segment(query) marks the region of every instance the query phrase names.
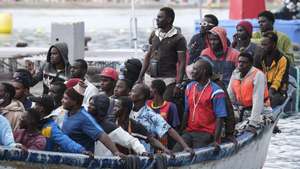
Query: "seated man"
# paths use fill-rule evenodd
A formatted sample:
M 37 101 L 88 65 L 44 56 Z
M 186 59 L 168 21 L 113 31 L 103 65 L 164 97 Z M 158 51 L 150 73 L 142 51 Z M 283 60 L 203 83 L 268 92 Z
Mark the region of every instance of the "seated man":
M 263 38 L 261 42 L 262 48 L 263 46 L 264 51 L 261 62 L 261 70 L 266 74 L 268 87 L 269 89 L 269 95 L 272 107 L 282 104 L 285 100 L 287 96 L 288 85 L 289 79 L 289 62 L 287 58 L 278 50 L 277 45 L 278 38 L 276 34 L 273 32 L 266 32 L 263 36 Z
M 234 105 L 238 106 L 238 108 L 241 112 L 240 116 L 240 120 L 242 120 L 249 117 L 249 126 L 256 128 L 262 121 L 261 115 L 264 111 L 264 104 L 268 108 L 270 108 L 270 102 L 268 96 L 268 92 L 266 79 L 264 73 L 259 70 L 253 66 L 253 56 L 248 53 L 241 53 L 239 56 L 239 61 L 238 68 L 233 72 L 228 88 L 228 93 L 230 98 Z M 249 114 L 245 113 L 247 112 L 252 112 Z
M 133 106 L 132 100 L 128 97 L 126 96 L 122 96 L 117 99 L 114 107 L 114 111 L 116 112 L 117 117 L 116 124 L 122 128 L 133 136 L 139 139 L 142 143 L 145 142 L 150 144 L 156 150 L 158 150 L 168 154 L 172 156 L 174 155 L 172 151 L 165 147 L 161 142 L 154 138 L 154 135 L 148 131 L 147 130 L 143 125 L 129 118 L 129 116 Z M 151 148 L 147 145 L 149 144 L 144 144 L 146 149 L 147 147 L 148 149 L 149 151 L 150 149 Z M 130 151 L 127 149 L 123 149 L 124 152 L 128 153 Z
M 0 109 L 1 115 L 2 115 L 7 118 L 10 124 L 13 131 L 19 128 L 21 118 L 25 111 L 23 104 L 19 101 L 14 99 L 15 93 L 15 89 L 12 85 L 8 83 L 3 82 L 1 83 L 0 84 Z
M 20 125 L 20 129 L 17 129 L 14 133 L 14 137 L 16 142 L 21 144 L 28 149 L 41 150 L 45 150 L 46 144 L 46 139 L 45 137 L 41 135 L 41 130 L 42 126 L 40 124 L 41 117 L 39 115 L 36 110 L 31 108 L 31 109 L 26 110 L 28 111 L 23 115 Z
M 207 61 L 202 59 L 196 62 L 193 67 L 192 76 L 194 81 L 188 84 L 185 93 L 185 119 L 187 120 L 187 124 L 182 136 L 186 143 L 193 148 L 198 148 L 206 146 L 213 142 L 216 147 L 220 142 L 221 133 L 224 119 L 228 115 L 226 107 L 225 94 L 223 90 L 215 83 L 210 81 L 210 77 L 211 77 L 213 73 L 211 64 Z M 173 149 L 175 151 L 181 151 L 183 147 L 178 144 L 177 143 Z
M 155 134 L 157 138 L 162 138 L 167 134 L 177 142 L 183 147 L 183 150 L 193 153 L 193 151 L 184 141 L 178 134 L 161 116 L 157 114 L 151 109 L 146 105 L 146 100 L 149 98 L 150 94 L 150 90 L 146 85 L 142 84 L 136 84 L 133 88 L 130 95 L 131 98 L 134 106 L 130 114 L 130 118 L 138 122 L 144 126 L 150 133 Z
M 143 145 L 140 143 L 138 139 L 132 136 L 121 127 L 117 126 L 116 123 L 110 121 L 106 119 L 107 113 L 109 107 L 110 102 L 109 98 L 105 95 L 94 95 L 90 100 L 88 108 L 88 112 L 95 118 L 99 125 L 101 125 L 104 130 L 108 135 L 113 142 L 123 147 L 125 147 L 129 149 L 134 151 L 136 154 L 140 155 L 147 154 L 145 149 Z M 97 141 L 95 147 L 95 155 L 97 156 L 101 155 L 99 156 L 111 155 L 111 153 L 101 142 Z
M 118 79 L 118 75 L 117 71 L 113 68 L 109 67 L 105 67 L 102 71 L 100 75 L 100 92 L 101 94 L 105 94 L 109 97 L 113 95 L 114 90 L 116 83 Z
M 292 51 L 292 43 L 288 36 L 285 34 L 281 32 L 274 30 L 275 17 L 273 13 L 269 11 L 264 11 L 258 14 L 258 20 L 260 31 L 256 32 L 253 33 L 252 38 L 251 40 L 256 43 L 258 44 L 262 42 L 263 36 L 266 32 L 273 32 L 277 35 L 278 39 L 278 41 L 276 44 L 277 48 L 284 56 L 288 58 L 289 61 L 292 65 L 294 62 L 294 57 Z
M 163 95 L 166 89 L 166 85 L 164 82 L 164 81 L 157 79 L 158 80 L 154 80 L 151 82 L 150 93 L 152 100 L 148 100 L 146 103 L 148 107 L 149 107 L 156 112 L 156 113 L 161 115 L 168 123 L 170 125 L 175 129 L 178 129 L 180 124 L 179 117 L 176 105 L 174 103 L 167 101 L 163 99 Z M 165 146 L 170 145 L 169 147 L 171 146 L 173 142 L 166 137 L 167 138 L 163 138 L 161 141 Z
M 42 125 L 41 133 L 47 140 L 47 142 L 45 148 L 46 151 L 59 151 L 73 153 L 77 153 L 90 154 L 83 146 L 77 143 L 61 131 L 61 130 L 52 118 L 51 112 L 53 111 L 54 107 L 54 98 L 51 96 L 47 95 L 43 95 L 39 97 L 33 97 L 35 96 L 30 97 L 31 101 L 35 103 L 34 110 L 36 110 L 32 113 L 38 113 L 34 116 L 39 116 L 40 121 L 40 125 Z
M 152 99 L 147 101 L 147 106 L 148 106 L 157 113 L 161 115 L 173 128 L 177 128 L 180 124 L 179 118 L 176 105 L 174 103 L 166 101 L 163 99 L 163 95 L 165 91 L 166 87 L 166 85 L 164 82 L 164 81 L 157 79 L 159 80 L 153 80 L 151 84 L 150 90 L 150 94 Z
M 236 33 L 233 37 L 232 47 L 236 49 L 241 52 L 244 52 L 252 54 L 254 60 L 253 64 L 254 66 L 261 61 L 263 50 L 259 45 L 252 42 L 251 41 L 252 34 L 253 30 L 253 26 L 252 26 L 251 22 L 242 20 L 244 21 L 240 21 L 236 26 Z
M 25 109 L 26 110 L 27 110 L 32 107 L 32 103 L 28 98 L 28 96 L 31 96 L 30 92 L 30 88 L 32 84 L 32 76 L 28 70 L 24 69 L 19 69 L 13 74 L 12 85 L 14 86 L 16 93 L 14 98 L 22 103 Z
M 67 113 L 65 114 L 64 121 L 62 127 L 63 132 L 69 136 L 72 139 L 83 146 L 88 151 L 94 152 L 94 145 L 95 141 L 99 140 L 115 155 L 119 156 L 123 156 L 123 154 L 119 152 L 115 145 L 103 130 L 101 126 L 99 126 L 93 117 L 88 113 L 84 107 L 82 107 L 83 95 L 85 91 L 85 85 L 80 82 L 72 88 L 68 88 L 65 92 L 62 101 L 63 108 L 67 110 Z
M 204 49 L 201 54 L 202 56 L 206 56 L 211 59 L 214 65 L 214 70 L 213 68 L 214 73 L 218 74 L 222 81 L 225 85 L 226 87 L 228 86 L 231 75 L 237 64 L 237 58 L 239 54 L 240 53 L 236 50 L 228 46 L 227 42 L 226 31 L 224 28 L 218 26 L 213 28 L 208 32 L 210 32 L 208 35 L 209 44 L 208 48 Z
M 84 94 L 83 106 L 87 107 L 88 106 L 90 97 L 91 97 L 98 94 L 98 89 L 90 82 L 88 80 L 86 77 L 86 76 L 88 69 L 88 65 L 86 61 L 82 59 L 76 59 L 70 69 L 71 74 L 71 78 L 80 78 L 87 86 L 87 87 Z
M 18 146 L 20 147 L 21 145 L 16 143 L 14 139 L 14 138 L 13 134 L 12 129 L 9 122 L 4 116 L 0 115 L 0 146 L 19 147 Z

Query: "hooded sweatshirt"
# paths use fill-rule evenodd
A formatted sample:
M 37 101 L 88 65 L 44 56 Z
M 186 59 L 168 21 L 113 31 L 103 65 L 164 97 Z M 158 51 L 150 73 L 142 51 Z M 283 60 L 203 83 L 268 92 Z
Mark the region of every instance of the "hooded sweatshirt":
M 56 43 L 49 48 L 47 55 L 46 63 L 41 67 L 39 71 L 33 78 L 33 84 L 35 84 L 42 80 L 43 80 L 43 88 L 44 86 L 43 94 L 47 94 L 51 83 L 52 83 L 56 81 L 63 81 L 63 82 L 69 79 L 70 75 L 70 64 L 68 58 L 68 47 L 66 43 Z M 50 59 L 51 52 L 50 54 L 50 52 L 53 47 L 57 48 L 61 56 L 65 66 L 63 70 L 57 70 L 55 66 L 56 65 L 51 64 Z
M 20 101 L 14 100 L 12 100 L 10 104 L 5 107 L 0 107 L 0 109 L 1 115 L 2 115 L 7 118 L 10 123 L 11 127 L 13 131 L 19 128 L 20 123 L 21 119 L 22 116 L 25 111 L 25 109 L 23 105 Z
M 109 138 L 115 143 L 129 149 L 132 149 L 135 153 L 140 154 L 146 152 L 145 148 L 139 141 L 139 140 L 131 135 L 121 127 L 119 127 L 113 122 L 106 120 L 98 120 L 99 125 L 103 128 L 106 133 L 108 133 Z M 104 95 L 97 95 L 92 97 L 97 114 L 96 116 L 100 116 L 104 117 L 108 115 L 107 111 L 109 107 L 110 101 L 108 97 Z M 107 155 L 111 155 L 111 152 L 99 141 L 98 140 L 95 144 L 95 155 L 100 156 Z
M 211 29 L 210 32 L 217 35 L 220 39 L 222 44 L 223 50 L 223 55 L 219 57 L 217 57 L 212 47 L 208 43 L 208 48 L 204 49 L 201 54 L 202 56 L 206 56 L 212 60 L 214 64 L 214 72 L 221 75 L 222 82 L 227 86 L 228 86 L 232 72 L 233 72 L 237 65 L 238 61 L 239 52 L 236 50 L 228 46 L 226 31 L 224 28 L 218 26 Z

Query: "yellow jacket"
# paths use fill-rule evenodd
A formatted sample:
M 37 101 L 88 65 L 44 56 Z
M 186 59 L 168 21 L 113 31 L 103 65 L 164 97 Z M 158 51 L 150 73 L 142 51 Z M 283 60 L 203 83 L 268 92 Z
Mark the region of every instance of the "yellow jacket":
M 275 59 L 269 67 L 265 65 L 264 60 L 262 63 L 263 70 L 266 75 L 269 86 L 273 88 L 277 91 L 280 89 L 285 90 L 287 90 L 288 76 L 288 61 L 285 56 L 280 56 L 277 60 Z

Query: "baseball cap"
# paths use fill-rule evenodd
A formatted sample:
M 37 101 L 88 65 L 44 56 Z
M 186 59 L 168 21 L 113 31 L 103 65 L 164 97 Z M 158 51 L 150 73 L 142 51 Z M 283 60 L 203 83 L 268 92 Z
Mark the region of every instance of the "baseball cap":
M 102 71 L 100 75 L 101 76 L 110 78 L 115 81 L 118 79 L 118 74 L 116 70 L 114 68 L 110 67 L 105 67 Z

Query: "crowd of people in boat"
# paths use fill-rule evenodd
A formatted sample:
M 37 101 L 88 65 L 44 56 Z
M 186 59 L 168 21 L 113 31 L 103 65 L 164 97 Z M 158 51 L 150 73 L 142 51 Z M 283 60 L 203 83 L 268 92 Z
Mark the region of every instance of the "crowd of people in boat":
M 226 30 L 218 25 L 218 18 L 212 14 L 206 14 L 201 22 L 201 31 L 192 37 L 191 41 L 187 44 L 185 38 L 179 29 L 173 26 L 175 15 L 174 10 L 168 7 L 164 7 L 159 10 L 156 21 L 158 28 L 152 32 L 149 38 L 149 49 L 144 58 L 143 63 L 137 59 L 130 59 L 120 65 L 118 70 L 112 67 L 105 67 L 98 73 L 100 77 L 99 86 L 95 86 L 87 77 L 88 65 L 84 59 L 77 59 L 71 64 L 68 57 L 68 48 L 66 43 L 56 43 L 49 48 L 45 64 L 35 73 L 24 68 L 16 70 L 10 82 L 0 82 L 0 145 L 18 148 L 49 151 L 54 151 L 102 156 L 108 155 L 125 156 L 129 154 L 148 155 L 155 153 L 166 153 L 171 155 L 175 152 L 185 151 L 194 154 L 194 149 L 212 145 L 217 149 L 220 143 L 228 141 L 236 142 L 235 138 L 238 122 L 244 122 L 243 130 L 249 131 L 254 133 L 268 121 L 273 121 L 272 108 L 283 103 L 287 96 L 289 66 L 293 64 L 293 56 L 291 51 L 291 40 L 284 34 L 273 29 L 273 25 L 275 21 L 273 13 L 266 11 L 261 12 L 258 16 L 260 30 L 254 33 L 252 23 L 245 20 L 239 22 L 236 26 L 236 32 L 231 43 L 226 34 Z M 43 94 L 39 96 L 33 96 L 29 89 L 41 81 L 43 82 Z

